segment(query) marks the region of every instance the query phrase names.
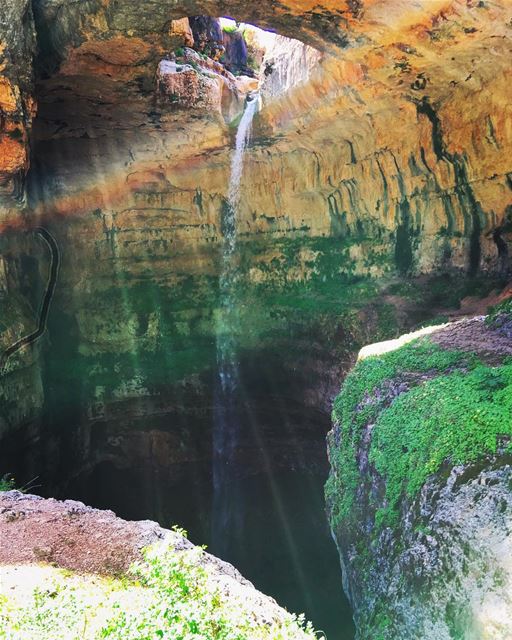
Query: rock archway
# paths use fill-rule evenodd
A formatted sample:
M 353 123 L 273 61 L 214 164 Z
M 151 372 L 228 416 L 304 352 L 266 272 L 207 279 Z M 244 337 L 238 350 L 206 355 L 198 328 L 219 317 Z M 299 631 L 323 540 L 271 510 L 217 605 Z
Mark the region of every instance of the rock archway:
M 212 103 L 199 79 L 202 67 L 223 77 L 216 60 L 187 59 L 193 91 L 184 105 L 166 83 L 161 63 L 173 62 L 190 40 L 183 16 L 230 16 L 297 38 L 321 51 L 324 59 L 308 81 L 266 104 L 254 123 L 254 139 L 247 158 L 239 220 L 241 288 L 239 300 L 243 331 L 239 337 L 244 384 L 245 423 L 258 422 L 267 450 L 249 429 L 240 454 L 253 475 L 270 463 L 278 469 L 325 469 L 323 436 L 328 427 L 329 403 L 360 344 L 388 337 L 451 308 L 470 291 L 484 291 L 509 271 L 512 193 L 510 72 L 511 32 L 507 3 L 464 0 L 406 0 L 242 2 L 95 0 L 7 0 L 6 22 L 0 22 L 0 254 L 0 296 L 9 303 L 9 320 L 0 335 L 2 349 L 29 331 L 38 298 L 28 299 L 26 291 L 45 280 L 48 264 L 24 229 L 42 225 L 50 229 L 61 250 L 62 263 L 46 340 L 13 360 L 1 386 L 0 430 L 11 458 L 30 475 L 42 474 L 49 492 L 91 485 L 100 497 L 103 479 L 116 477 L 120 495 L 134 467 L 157 512 L 160 498 L 188 485 L 192 476 L 208 483 L 218 287 L 219 249 L 237 107 L 223 97 Z

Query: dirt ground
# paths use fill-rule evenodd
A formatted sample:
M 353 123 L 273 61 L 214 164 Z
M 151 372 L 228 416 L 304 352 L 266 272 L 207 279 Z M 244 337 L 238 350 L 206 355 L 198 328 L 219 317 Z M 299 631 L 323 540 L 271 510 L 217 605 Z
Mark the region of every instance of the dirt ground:
M 127 522 L 116 517 L 113 512 L 96 510 L 74 501 L 60 502 L 52 499 L 48 500 L 14 491 L 0 493 L 0 564 L 21 564 L 44 562 L 72 570 L 113 575 L 124 573 L 135 560 L 139 559 L 142 548 L 164 538 L 165 532 L 154 522 Z
M 476 353 L 485 361 L 491 364 L 499 364 L 505 357 L 512 356 L 512 341 L 504 335 L 486 326 L 484 315 L 474 318 L 460 321 L 438 330 L 430 335 L 430 340 L 447 349 L 462 350 Z
M 0 566 L 36 564 L 42 563 L 77 572 L 116 576 L 124 575 L 129 567 L 142 557 L 141 549 L 158 542 L 170 542 L 174 550 L 181 551 L 194 548 L 193 544 L 176 532 L 163 529 L 157 523 L 150 521 L 126 521 L 119 518 L 111 511 L 98 510 L 73 500 L 61 501 L 24 494 L 18 491 L 0 492 Z M 205 552 L 200 564 L 211 569 L 219 579 L 228 579 L 257 593 L 249 582 L 231 565 Z

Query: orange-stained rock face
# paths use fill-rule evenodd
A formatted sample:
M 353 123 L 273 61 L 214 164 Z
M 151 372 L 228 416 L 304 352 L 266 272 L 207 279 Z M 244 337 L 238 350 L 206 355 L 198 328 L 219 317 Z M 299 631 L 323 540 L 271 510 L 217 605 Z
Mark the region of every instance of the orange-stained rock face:
M 221 77 L 213 78 L 199 73 L 190 65 L 183 65 L 168 61 L 162 61 L 159 66 L 157 80 L 160 94 L 170 102 L 184 109 L 199 108 L 208 113 L 214 113 L 221 110 L 222 82 Z
M 23 137 L 21 135 L 21 140 L 12 138 L 13 133 L 9 132 L 0 135 L 0 173 L 7 174 L 13 174 L 18 171 L 23 170 L 27 161 L 27 151 Z
M 35 113 L 35 104 L 33 96 L 32 71 L 33 54 L 35 47 L 35 34 L 30 0 L 3 0 L 2 5 L 2 16 L 0 22 L 0 225 L 8 221 L 14 224 L 20 223 L 20 213 L 24 207 L 25 197 L 24 180 L 29 168 L 29 132 L 32 118 Z
M 273 28 L 322 48 L 325 58 L 309 81 L 277 99 L 268 101 L 254 123 L 255 144 L 247 157 L 240 225 L 248 237 L 258 233 L 277 237 L 301 230 L 311 237 L 330 235 L 363 219 L 376 223 L 392 235 L 405 223 L 415 249 L 417 270 L 424 271 L 443 261 L 467 269 L 470 259 L 478 259 L 480 268 L 493 268 L 501 258 L 492 234 L 506 225 L 510 211 L 510 147 L 512 143 L 509 57 L 512 32 L 508 2 L 482 3 L 470 0 L 407 0 L 287 1 L 277 4 L 263 0 L 259 3 L 231 2 L 231 16 Z M 36 25 L 50 34 L 49 43 L 40 55 L 45 71 L 36 90 L 40 108 L 35 137 L 37 153 L 45 156 L 45 202 L 34 204 L 42 211 L 89 216 L 92 210 L 109 210 L 112 221 L 140 201 L 139 189 L 132 189 L 129 176 L 159 170 L 169 187 L 150 196 L 151 182 L 142 190 L 149 205 L 152 200 L 172 201 L 178 193 L 195 241 L 182 237 L 182 221 L 160 229 L 162 236 L 176 233 L 191 251 L 195 242 L 209 243 L 212 229 L 220 230 L 219 214 L 227 189 L 234 130 L 224 123 L 240 114 L 240 98 L 250 85 L 225 76 L 214 61 L 184 60 L 194 68 L 182 73 L 162 73 L 162 65 L 172 65 L 173 51 L 190 42 L 187 1 L 171 3 L 149 0 L 137 8 L 132 2 L 107 0 L 93 12 L 66 0 L 52 0 L 37 7 Z M 136 228 L 144 216 L 148 226 L 161 228 L 150 218 L 163 209 L 147 206 L 132 222 Z M 208 212 L 208 227 L 204 227 L 193 203 L 199 188 Z M 17 90 L 5 80 L 0 85 L 0 99 L 11 106 Z M 8 140 L 9 167 L 18 166 L 20 141 Z M 202 2 L 201 11 L 213 15 L 226 12 L 215 0 Z M 480 234 L 480 257 L 469 258 L 472 235 Z M 172 221 L 173 204 L 163 205 Z M 56 8 L 65 5 L 66 14 Z
M 0 77 L 0 111 L 5 114 L 11 114 L 17 110 L 19 103 L 19 89 L 13 86 L 11 82 L 6 78 Z
M 99 41 L 86 41 L 79 47 L 71 51 L 69 56 L 60 69 L 61 75 L 73 75 L 101 73 L 106 74 L 118 75 L 124 71 L 129 70 L 135 73 L 137 68 L 155 57 L 155 48 L 151 43 L 139 38 L 117 36 L 110 39 Z
M 169 34 L 172 39 L 175 46 L 179 46 L 194 47 L 194 39 L 188 18 L 181 18 L 183 19 L 172 20 L 170 24 Z

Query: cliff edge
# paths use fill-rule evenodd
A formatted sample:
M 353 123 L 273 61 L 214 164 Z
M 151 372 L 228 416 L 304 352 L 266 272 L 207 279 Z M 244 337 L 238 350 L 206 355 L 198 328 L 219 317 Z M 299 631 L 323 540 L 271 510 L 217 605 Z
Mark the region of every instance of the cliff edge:
M 208 554 L 188 541 L 180 530 L 169 531 L 150 521 L 128 522 L 116 517 L 113 512 L 93 509 L 79 502 L 50 500 L 14 491 L 0 492 L 0 616 L 2 631 L 12 640 L 32 638 L 56 640 L 109 638 L 113 639 L 158 638 L 164 639 L 189 638 L 239 640 L 244 639 L 313 640 L 316 636 L 310 626 L 278 606 L 274 600 L 260 593 L 230 565 Z

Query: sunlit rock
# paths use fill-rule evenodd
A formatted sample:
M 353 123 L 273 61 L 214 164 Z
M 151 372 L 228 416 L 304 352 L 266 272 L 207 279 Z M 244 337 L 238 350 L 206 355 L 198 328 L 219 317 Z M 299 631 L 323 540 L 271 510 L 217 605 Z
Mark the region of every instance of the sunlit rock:
M 172 20 L 169 29 L 169 34 L 174 44 L 179 47 L 179 46 L 194 47 L 194 37 L 188 17 L 176 20 Z
M 185 109 L 199 109 L 206 113 L 217 113 L 225 116 L 228 121 L 236 116 L 241 106 L 241 101 L 238 90 L 238 84 L 233 76 L 218 63 L 210 59 L 204 59 L 191 49 L 185 49 L 182 61 L 162 60 L 159 64 L 157 76 L 158 92 L 167 100 L 169 105 Z

